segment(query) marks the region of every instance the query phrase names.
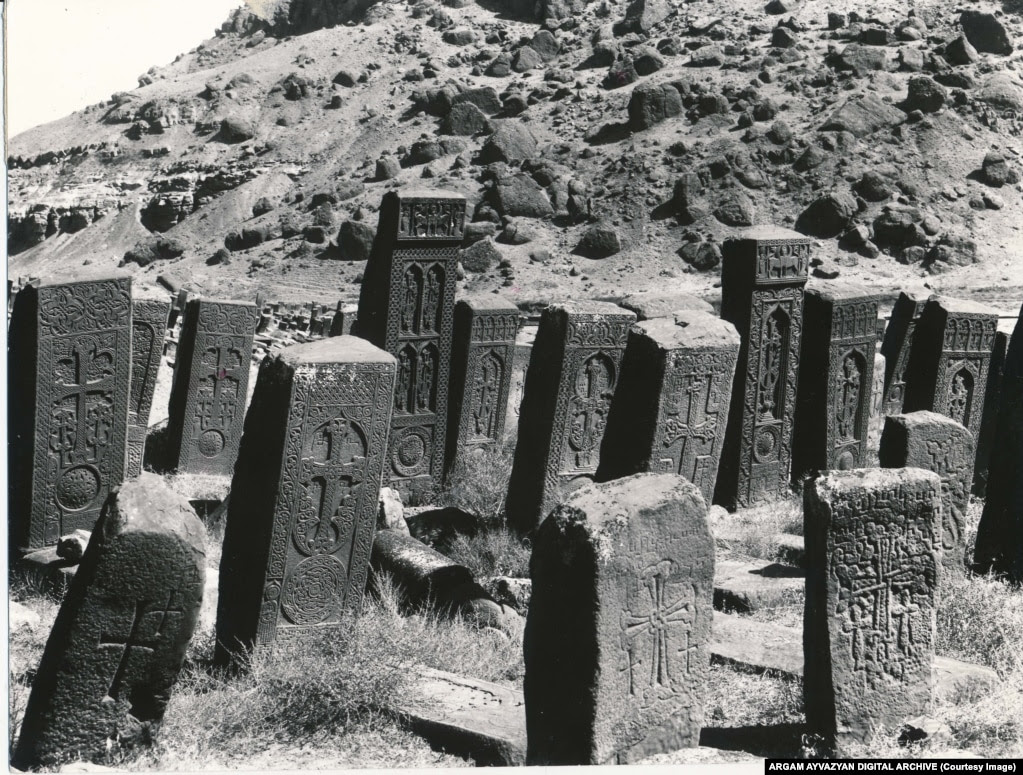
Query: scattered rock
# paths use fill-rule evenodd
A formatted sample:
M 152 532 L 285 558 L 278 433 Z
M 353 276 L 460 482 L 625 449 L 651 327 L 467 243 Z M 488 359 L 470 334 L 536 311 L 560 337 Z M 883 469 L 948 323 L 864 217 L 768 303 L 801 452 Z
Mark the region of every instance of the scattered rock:
M 987 77 L 974 97 L 979 101 L 996 108 L 1023 112 L 1023 88 L 1018 80 L 1006 73 L 995 73 Z
M 736 191 L 726 193 L 713 213 L 718 220 L 726 225 L 739 227 L 744 226 L 752 226 L 755 221 L 755 208 L 751 199 L 741 191 Z
M 467 102 L 454 105 L 444 120 L 442 130 L 445 134 L 461 136 L 471 136 L 481 132 L 488 132 L 492 128 L 487 118 L 476 105 Z
M 1008 183 L 1014 183 L 1018 181 L 1018 176 L 1009 166 L 1002 154 L 992 151 L 987 154 L 982 162 L 981 175 L 981 180 L 989 186 L 1000 187 Z
M 695 269 L 702 271 L 708 271 L 716 268 L 721 263 L 721 253 L 719 245 L 715 242 L 701 241 L 688 243 L 679 250 L 680 257 Z
M 804 210 L 797 220 L 796 229 L 802 233 L 823 238 L 833 238 L 845 231 L 858 209 L 855 198 L 851 194 L 844 192 L 831 192 L 820 197 Z
M 143 239 L 136 243 L 130 250 L 126 252 L 123 261 L 125 263 L 135 263 L 143 267 L 148 265 L 156 260 L 166 260 L 179 257 L 185 252 L 185 245 L 177 239 L 159 236 L 152 236 Z
M 627 9 L 625 19 L 625 27 L 630 30 L 645 33 L 668 17 L 671 12 L 672 8 L 667 0 L 632 0 Z
M 830 62 L 835 69 L 854 72 L 858 76 L 864 76 L 872 71 L 884 71 L 888 69 L 888 61 L 886 52 L 882 49 L 853 43 L 848 45 L 838 54 L 831 58 Z
M 507 52 L 500 52 L 488 66 L 485 72 L 487 76 L 496 77 L 506 77 L 510 75 L 512 59 L 511 55 Z
M 638 75 L 643 76 L 650 75 L 662 69 L 665 63 L 663 57 L 654 49 L 648 46 L 644 46 L 634 52 L 632 60 L 635 69 Z
M 510 220 L 505 227 L 497 239 L 501 243 L 513 245 L 519 245 L 526 244 L 536 239 L 538 235 L 534 227 L 525 222 Z
M 890 247 L 897 250 L 912 246 L 919 246 L 926 245 L 927 239 L 921 227 L 917 224 L 918 214 L 911 210 L 899 209 L 888 207 L 873 222 L 874 242 L 883 247 Z
M 944 55 L 945 59 L 952 65 L 968 65 L 976 62 L 980 56 L 975 48 L 964 35 L 960 35 L 945 46 Z
M 459 259 L 465 271 L 477 274 L 487 272 L 500 262 L 502 255 L 488 236 L 476 242 L 470 246 L 459 251 Z
M 887 200 L 893 194 L 894 188 L 890 182 L 882 175 L 876 171 L 871 170 L 863 174 L 863 175 L 857 183 L 855 188 L 856 192 L 865 200 L 871 202 L 878 202 Z
M 901 111 L 872 94 L 868 94 L 851 98 L 844 103 L 829 117 L 821 128 L 822 131 L 847 131 L 858 138 L 863 138 L 883 128 L 891 128 L 897 126 L 905 121 L 905 114 Z
M 520 48 L 513 54 L 511 66 L 514 71 L 518 73 L 524 73 L 542 67 L 543 61 L 539 54 L 536 50 L 527 45 Z
M 947 97 L 947 92 L 943 87 L 928 76 L 914 76 L 909 79 L 908 94 L 905 104 L 906 111 L 919 110 L 926 114 L 938 111 L 944 104 Z
M 925 261 L 924 268 L 931 273 L 938 273 L 960 267 L 970 266 L 978 261 L 977 248 L 976 243 L 971 239 L 955 235 L 946 234 L 939 238 L 939 242 L 931 248 Z
M 590 226 L 584 233 L 574 252 L 586 258 L 601 259 L 614 255 L 622 250 L 622 245 L 620 237 L 615 229 L 608 225 L 598 223 Z
M 480 163 L 486 164 L 496 162 L 516 163 L 531 158 L 536 154 L 537 142 L 534 136 L 527 126 L 516 120 L 502 120 L 483 146 L 479 156 Z
M 350 88 L 356 86 L 357 82 L 357 76 L 349 70 L 342 69 L 333 77 L 333 83 Z
M 705 46 L 694 51 L 688 65 L 692 67 L 721 67 L 727 60 L 727 58 L 720 48 L 716 46 Z
M 549 62 L 555 59 L 561 51 L 561 45 L 557 38 L 550 31 L 545 29 L 541 29 L 536 32 L 529 44 L 529 47 L 535 50 L 544 63 Z
M 1000 55 L 1009 55 L 1015 49 L 1004 26 L 993 14 L 974 10 L 964 10 L 960 17 L 960 23 L 966 38 L 978 52 Z
M 682 99 L 677 89 L 669 84 L 641 84 L 632 93 L 628 107 L 629 125 L 635 131 L 645 130 L 664 120 L 680 115 L 683 111 Z
M 377 180 L 388 180 L 397 177 L 400 173 L 400 163 L 394 156 L 384 156 L 377 160 L 375 170 L 375 176 Z
M 338 246 L 342 259 L 356 261 L 363 261 L 369 258 L 375 236 L 375 230 L 364 222 L 352 220 L 347 220 L 341 224 L 338 235 Z
M 445 31 L 442 36 L 444 42 L 457 46 L 466 46 L 472 44 L 476 41 L 476 35 L 474 31 L 470 29 L 462 27 Z
M 785 49 L 793 47 L 797 44 L 798 40 L 794 32 L 787 28 L 779 26 L 774 28 L 772 32 L 771 45 L 776 48 L 780 48 Z
M 220 130 L 220 136 L 223 141 L 229 143 L 239 143 L 253 138 L 255 134 L 255 129 L 252 122 L 238 117 L 227 117 L 222 120 Z

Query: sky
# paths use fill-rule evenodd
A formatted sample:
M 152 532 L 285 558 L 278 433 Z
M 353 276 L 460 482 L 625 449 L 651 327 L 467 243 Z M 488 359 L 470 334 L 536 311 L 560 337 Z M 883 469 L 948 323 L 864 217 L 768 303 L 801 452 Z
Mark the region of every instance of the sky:
M 240 0 L 30 0 L 7 0 L 6 92 L 8 137 L 27 129 L 62 117 L 73 111 L 109 98 L 115 92 L 137 87 L 137 77 L 154 65 L 164 65 L 211 37 L 232 9 L 244 3 Z

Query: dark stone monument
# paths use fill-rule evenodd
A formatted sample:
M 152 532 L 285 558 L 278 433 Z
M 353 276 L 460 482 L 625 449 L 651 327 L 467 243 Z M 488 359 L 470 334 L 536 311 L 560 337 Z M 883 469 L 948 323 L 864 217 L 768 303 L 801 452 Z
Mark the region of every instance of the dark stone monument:
M 344 335 L 290 347 L 263 362 L 247 418 L 232 485 L 221 565 L 217 622 L 218 664 L 229 664 L 234 653 L 278 638 L 341 622 L 345 614 L 358 614 L 368 574 L 388 433 L 395 372 L 394 357 L 362 339 Z
M 722 318 L 734 324 L 742 338 L 714 501 L 731 509 L 756 505 L 777 498 L 787 491 L 792 450 L 792 434 L 802 332 L 803 294 L 809 266 L 811 240 L 785 228 L 757 227 L 725 242 L 722 272 Z
M 917 468 L 899 469 L 865 469 L 830 473 L 808 483 L 804 491 L 804 509 L 807 571 L 804 623 L 804 702 L 809 731 L 818 735 L 841 757 L 848 742 L 867 742 L 877 728 L 898 729 L 905 720 L 927 712 L 933 689 L 932 669 L 941 550 L 941 487 L 938 475 Z
M 885 357 L 885 382 L 883 404 L 884 415 L 898 414 L 902 412 L 906 393 L 906 370 L 913 344 L 917 323 L 926 301 L 905 292 L 901 292 L 895 304 L 882 342 L 881 352 Z
M 329 334 L 331 337 L 351 334 L 357 320 L 358 307 L 354 304 L 350 304 L 339 301 L 330 323 Z
M 161 362 L 170 309 L 170 300 L 136 299 L 132 303 L 132 363 L 130 400 L 128 410 L 128 433 L 125 478 L 134 478 L 141 472 L 150 414 L 159 367 Z
M 10 548 L 23 551 L 55 545 L 61 536 L 79 529 L 92 530 L 110 490 L 121 482 L 124 473 L 131 367 L 131 281 L 129 276 L 108 276 L 68 283 L 49 282 L 27 285 L 17 294 L 10 324 L 9 422 Z
M 1006 332 L 996 331 L 992 349 L 979 434 L 976 438 L 977 449 L 974 473 L 973 492 L 980 497 L 985 497 L 992 450 L 997 431 L 998 414 L 1006 356 L 1009 338 Z
M 920 468 L 934 472 L 941 478 L 942 496 L 941 540 L 945 567 L 964 567 L 966 516 L 973 479 L 974 441 L 972 434 L 956 421 L 934 412 L 920 411 L 902 415 L 888 416 L 880 442 L 879 457 L 880 465 L 885 468 Z
M 536 533 L 531 562 L 532 594 L 524 637 L 527 763 L 531 765 L 569 765 L 631 763 L 656 754 L 698 745 L 703 717 L 704 692 L 709 669 L 715 545 L 706 520 L 707 507 L 697 488 L 677 475 L 646 473 L 578 489 L 543 522 Z
M 185 498 L 171 491 L 162 478 L 144 472 L 111 494 L 51 630 L 32 688 L 13 759 L 18 768 L 54 767 L 69 759 L 94 757 L 150 739 L 161 720 L 197 622 L 204 588 L 205 560 L 204 528 Z
M 793 435 L 792 480 L 797 483 L 807 472 L 832 469 L 843 470 L 865 467 L 867 460 L 867 446 L 875 361 L 877 308 L 880 297 L 860 285 L 813 286 L 806 290 L 804 302 L 804 331 L 800 361 L 806 366 L 799 374 L 795 424 Z
M 428 488 L 442 479 L 444 466 L 456 266 L 464 232 L 465 198 L 449 192 L 427 190 L 408 192 L 388 192 L 383 198 L 377 232 L 361 289 L 356 333 L 397 358 L 397 372 L 390 442 L 384 476 L 386 482 L 407 494 Z
M 258 321 L 258 309 L 250 302 L 212 300 L 202 298 L 187 302 L 169 405 L 168 444 L 172 457 L 168 464 L 181 472 L 230 475 L 233 470 L 242 431 L 255 329 Z
M 550 306 L 543 312 L 531 356 L 520 414 L 518 437 L 510 480 L 506 511 L 509 524 L 521 534 L 531 533 L 559 500 L 562 493 L 592 480 L 598 466 L 601 446 L 612 398 L 620 377 L 620 365 L 630 326 L 635 320 L 634 314 L 608 302 L 579 301 Z
M 975 553 L 975 565 L 980 572 L 994 571 L 1006 575 L 1017 583 L 1023 582 L 1023 464 L 1023 309 L 1022 307 L 1008 347 L 1004 365 L 998 411 L 998 417 L 993 447 L 998 453 L 991 456 L 985 505 L 978 530 Z
M 980 430 L 991 353 L 994 345 L 997 317 L 981 304 L 933 295 L 927 302 L 918 322 L 907 372 L 907 388 L 905 411 L 932 410 L 952 418 L 967 428 L 976 437 Z
M 520 313 L 512 302 L 492 294 L 462 298 L 456 303 L 454 316 L 447 460 L 450 467 L 454 464 L 457 454 L 472 447 L 493 446 L 503 439 L 514 356 L 515 340 L 518 332 Z
M 645 471 L 676 473 L 695 484 L 708 504 L 713 496 L 740 340 L 734 326 L 704 311 L 681 310 L 671 318 L 658 318 L 633 325 L 621 366 L 621 379 L 611 406 L 596 479 L 606 481 Z

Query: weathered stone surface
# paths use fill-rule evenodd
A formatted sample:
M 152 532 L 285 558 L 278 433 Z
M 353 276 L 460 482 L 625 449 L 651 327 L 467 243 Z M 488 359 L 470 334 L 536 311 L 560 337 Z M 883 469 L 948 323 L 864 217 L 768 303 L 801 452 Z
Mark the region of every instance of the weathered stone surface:
M 521 533 L 531 533 L 557 502 L 560 490 L 569 489 L 591 480 L 598 467 L 600 450 L 612 398 L 620 377 L 620 364 L 627 340 L 629 325 L 636 319 L 633 314 L 611 303 L 579 301 L 549 306 L 543 313 L 529 363 L 519 421 L 517 442 L 506 508 L 509 525 Z
M 1002 55 L 1008 55 L 1012 53 L 1014 48 L 1010 38 L 1003 24 L 998 20 L 994 14 L 975 10 L 964 10 L 959 18 L 965 36 L 978 52 Z
M 678 311 L 687 310 L 714 313 L 713 305 L 706 301 L 690 294 L 674 291 L 651 290 L 634 293 L 626 297 L 620 302 L 621 306 L 635 313 L 639 321 L 644 321 L 662 317 L 671 317 Z
M 698 487 L 705 501 L 710 502 L 714 491 L 740 341 L 734 326 L 705 311 L 679 310 L 673 318 L 660 318 L 633 325 L 621 366 L 621 377 L 609 413 L 596 480 L 605 481 L 644 471 L 679 474 Z
M 394 489 L 387 487 L 381 487 L 378 498 L 377 529 L 393 529 L 408 535 L 409 529 L 404 517 L 404 509 L 400 494 Z
M 158 370 L 162 359 L 164 342 L 171 306 L 169 300 L 137 299 L 132 302 L 132 367 L 128 416 L 128 431 L 126 459 L 124 477 L 131 478 L 138 476 L 142 469 L 142 463 Z
M 11 547 L 22 551 L 55 545 L 60 536 L 79 528 L 91 531 L 110 490 L 121 482 L 124 472 L 130 394 L 132 317 L 130 277 L 116 275 L 65 283 L 49 281 L 25 286 L 16 296 L 9 331 L 9 363 L 17 365 L 10 371 L 8 471 L 10 489 L 9 538 Z
M 522 400 L 524 393 L 525 381 L 532 350 L 532 345 L 537 330 L 536 326 L 524 326 L 520 329 L 515 345 L 505 427 L 505 439 L 517 437 Z
M 876 95 L 869 95 L 852 98 L 843 103 L 826 121 L 821 127 L 821 131 L 848 131 L 860 139 L 885 128 L 891 128 L 905 122 L 906 114 L 892 105 L 881 101 Z
M 530 129 L 524 124 L 517 120 L 502 120 L 492 135 L 487 139 L 480 152 L 480 161 L 484 164 L 495 162 L 515 163 L 532 158 L 537 152 L 537 141 Z
M 985 305 L 933 295 L 924 306 L 914 336 L 914 342 L 907 369 L 907 386 L 905 411 L 931 410 L 950 417 L 969 429 L 975 438 L 980 429 L 988 372 L 998 318 Z
M 711 591 L 714 568 L 714 545 L 706 520 L 706 505 L 695 486 L 673 474 L 640 474 L 613 482 L 591 485 L 576 491 L 543 522 L 536 535 L 531 564 L 533 588 L 524 641 L 528 764 L 559 765 L 629 763 L 655 754 L 698 745 L 703 716 L 703 695 L 709 663 L 708 646 L 712 619 Z
M 123 747 L 148 740 L 159 725 L 196 624 L 204 588 L 205 556 L 203 526 L 185 499 L 171 491 L 160 477 L 145 474 L 124 484 L 109 497 L 79 569 L 62 604 L 36 674 L 14 756 L 16 767 L 54 766 L 64 759 L 108 754 L 108 746 Z
M 477 133 L 490 130 L 490 123 L 478 106 L 468 102 L 454 105 L 444 120 L 443 129 L 444 133 L 459 136 L 470 136 Z
M 814 366 L 800 371 L 797 395 L 796 420 L 793 438 L 792 479 L 797 483 L 809 471 L 834 469 L 843 470 L 864 467 L 867 462 L 868 425 L 870 420 L 878 304 L 881 297 L 863 286 L 831 283 L 814 285 L 812 281 L 806 292 L 804 304 L 804 333 L 801 356 L 804 362 Z
M 932 666 L 941 550 L 941 493 L 939 476 L 926 470 L 910 469 L 871 469 L 829 473 L 808 484 L 804 492 L 807 575 L 804 623 L 804 699 L 809 727 L 840 755 L 848 741 L 866 742 L 878 727 L 896 728 L 906 719 L 926 712 L 933 697 Z
M 947 97 L 946 89 L 928 76 L 916 76 L 909 79 L 907 99 L 905 105 L 907 110 L 920 110 L 925 113 L 936 112 L 943 106 Z
M 231 489 L 220 572 L 220 602 L 217 618 L 217 662 L 229 664 L 236 652 L 315 628 L 341 623 L 346 614 L 359 614 L 368 571 L 395 383 L 395 358 L 361 338 L 344 335 L 288 347 L 262 364 L 248 415 Z
M 944 565 L 949 568 L 960 568 L 964 567 L 966 531 L 966 516 L 973 479 L 975 448 L 973 435 L 957 421 L 933 412 L 919 411 L 906 414 L 887 417 L 879 448 L 879 464 L 885 468 L 913 467 L 932 471 L 941 477 L 942 495 L 941 539 Z
M 247 302 L 200 299 L 188 302 L 177 352 L 175 372 L 169 404 L 168 447 L 171 453 L 169 464 L 181 472 L 229 475 L 233 470 L 241 435 L 248 387 L 253 341 L 258 315 L 255 305 Z
M 883 412 L 884 384 L 886 369 L 886 357 L 875 351 L 874 358 L 873 381 L 871 389 L 871 404 L 870 419 L 868 425 L 868 444 L 871 448 L 875 448 L 879 440 L 885 416 Z
M 454 465 L 457 455 L 472 448 L 492 447 L 503 439 L 515 346 L 520 319 L 518 308 L 511 301 L 492 294 L 463 297 L 455 305 L 454 319 L 447 460 L 450 467 Z
M 991 457 L 997 431 L 999 409 L 1001 401 L 1002 384 L 1009 337 L 1007 331 L 997 330 L 995 336 L 994 345 L 992 349 L 980 431 L 975 440 L 977 448 L 973 487 L 974 493 L 980 497 L 985 496 Z
M 917 323 L 925 305 L 925 301 L 906 292 L 901 292 L 895 304 L 882 342 L 881 351 L 885 358 L 885 381 L 883 405 L 884 415 L 901 414 L 904 405 L 906 384 L 906 369 L 908 365 Z
M 737 363 L 725 438 L 714 501 L 729 508 L 745 507 L 771 500 L 787 490 L 792 447 L 791 440 L 799 366 L 802 330 L 803 287 L 806 283 L 810 257 L 810 239 L 790 230 L 760 226 L 724 243 L 722 277 L 722 318 L 734 324 L 743 340 Z
M 718 560 L 715 570 L 714 593 L 715 609 L 736 611 L 746 613 L 764 609 L 790 605 L 803 599 L 805 586 L 805 574 L 802 569 L 768 561 Z
M 495 183 L 490 199 L 498 215 L 516 217 L 545 218 L 554 215 L 554 209 L 545 191 L 528 175 L 518 173 L 509 175 L 502 175 Z
M 616 254 L 621 251 L 623 247 L 620 235 L 614 227 L 606 223 L 595 223 L 588 227 L 584 232 L 574 252 L 584 257 L 595 259 L 603 259 Z
M 435 747 L 455 755 L 472 759 L 477 766 L 523 766 L 526 758 L 526 734 L 523 692 L 502 685 L 470 678 L 430 668 L 421 668 L 411 690 L 400 698 L 389 710 L 396 712 L 409 727 Z
M 683 107 L 680 92 L 669 83 L 659 84 L 647 84 L 636 87 L 631 96 L 628 107 L 629 123 L 631 128 L 635 131 L 641 131 L 665 120 L 680 115 L 683 111 Z
M 1023 477 L 1019 474 L 1023 465 L 1023 358 L 1023 307 L 1009 343 L 1004 366 L 993 449 L 998 451 L 991 457 L 985 505 L 978 531 L 975 553 L 975 564 L 982 573 L 992 570 L 1007 575 L 1017 582 L 1023 582 Z
M 337 244 L 343 259 L 351 261 L 363 261 L 369 258 L 375 236 L 375 232 L 369 225 L 359 221 L 347 220 L 341 224 L 338 234 Z
M 430 486 L 443 475 L 447 418 L 452 326 L 458 250 L 464 236 L 465 199 L 449 192 L 425 190 L 387 193 L 382 202 L 378 230 L 361 290 L 357 333 L 396 357 L 398 364 L 390 440 L 384 478 L 403 493 Z
M 56 548 L 57 556 L 66 561 L 76 564 L 80 562 L 91 538 L 91 532 L 89 531 L 78 529 L 67 535 L 61 537 L 58 542 Z

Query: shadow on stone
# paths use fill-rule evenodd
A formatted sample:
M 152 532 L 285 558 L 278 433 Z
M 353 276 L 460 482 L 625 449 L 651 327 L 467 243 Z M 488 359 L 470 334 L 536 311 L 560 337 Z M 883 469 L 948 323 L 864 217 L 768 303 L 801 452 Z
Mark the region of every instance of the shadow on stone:
M 769 757 L 785 757 L 793 755 L 799 751 L 806 728 L 804 724 L 786 723 L 785 724 L 722 728 L 703 728 L 700 737 L 700 745 L 726 750 L 743 751 L 760 756 Z

